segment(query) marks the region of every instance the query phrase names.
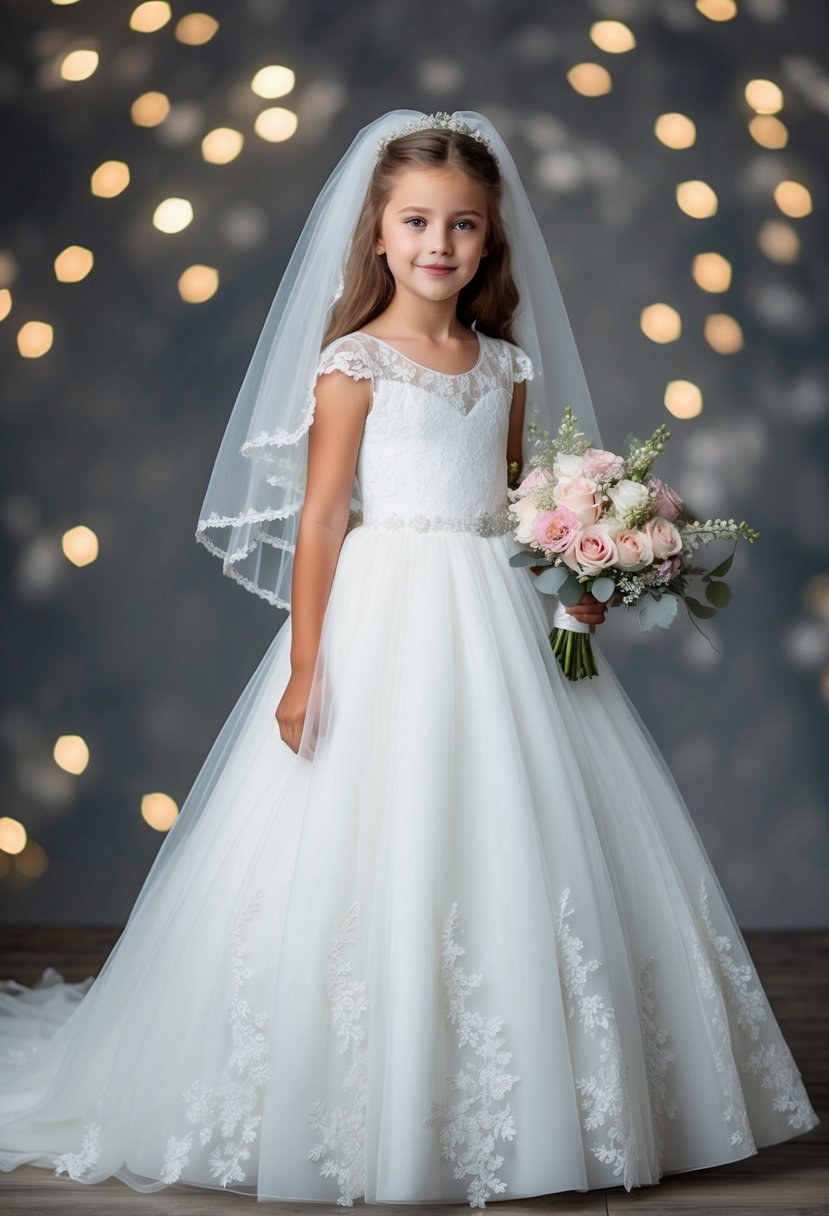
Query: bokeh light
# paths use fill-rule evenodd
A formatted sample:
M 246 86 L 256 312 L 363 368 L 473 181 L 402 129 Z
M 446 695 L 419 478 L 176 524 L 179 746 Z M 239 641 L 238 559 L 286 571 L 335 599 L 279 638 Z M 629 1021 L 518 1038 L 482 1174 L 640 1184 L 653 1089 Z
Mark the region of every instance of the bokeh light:
M 98 197 L 107 198 L 115 197 L 124 191 L 130 183 L 130 172 L 126 163 L 118 160 L 111 160 L 101 164 L 91 175 L 90 184 L 92 194 Z
M 219 22 L 211 15 L 199 12 L 193 12 L 182 17 L 175 26 L 175 37 L 183 44 L 193 46 L 202 46 L 212 40 L 219 28 Z
M 26 829 L 20 821 L 8 816 L 1 816 L 0 821 L 0 849 L 5 853 L 13 855 L 21 853 L 26 846 L 27 838 Z
M 142 797 L 140 807 L 142 817 L 147 824 L 156 831 L 165 832 L 171 828 L 177 819 L 179 812 L 177 804 L 170 796 L 160 792 L 151 792 Z
M 715 22 L 724 22 L 732 20 L 737 14 L 737 7 L 736 0 L 695 0 L 695 6 L 702 15 Z
M 147 34 L 157 32 L 170 22 L 172 16 L 170 5 L 164 0 L 146 0 L 146 2 L 139 5 L 134 9 L 130 17 L 129 26 L 134 31 Z
M 268 65 L 257 71 L 251 82 L 251 89 L 256 95 L 265 99 L 274 99 L 282 97 L 291 92 L 295 86 L 295 72 L 287 66 L 279 65 Z
M 185 229 L 192 222 L 194 213 L 190 201 L 184 198 L 170 197 L 158 204 L 153 213 L 153 224 L 159 231 L 169 234 L 175 234 Z
M 86 566 L 97 559 L 99 551 L 99 544 L 96 532 L 84 525 L 78 525 L 65 531 L 61 539 L 61 548 L 66 558 L 73 564 L 78 567 Z
M 690 419 L 698 416 L 702 410 L 702 393 L 697 385 L 687 380 L 678 379 L 670 382 L 666 387 L 664 398 L 664 403 L 669 412 L 678 419 Z
M 680 315 L 676 309 L 664 303 L 656 303 L 645 308 L 642 312 L 640 318 L 640 324 L 643 334 L 652 341 L 658 343 L 667 343 L 675 341 L 680 337 L 682 330 L 682 324 Z
M 767 258 L 772 261 L 783 264 L 794 261 L 798 258 L 800 251 L 800 239 L 795 229 L 789 224 L 781 220 L 768 220 L 761 228 L 758 234 L 758 245 Z
M 748 129 L 752 137 L 758 145 L 771 150 L 780 149 L 787 145 L 789 137 L 788 129 L 782 121 L 772 115 L 755 115 L 748 124 Z
M 707 183 L 701 180 L 688 180 L 678 184 L 676 188 L 676 197 L 679 208 L 690 217 L 700 219 L 708 218 L 716 214 L 718 207 L 717 195 Z
M 747 104 L 759 115 L 769 115 L 777 113 L 783 106 L 783 95 L 779 86 L 772 81 L 765 79 L 756 79 L 747 83 L 744 93 Z
M 696 284 L 702 289 L 710 293 L 724 293 L 730 288 L 732 279 L 732 266 L 728 259 L 716 252 L 703 252 L 695 256 L 692 263 L 692 276 Z
M 17 335 L 18 352 L 25 358 L 38 358 L 48 353 L 53 344 L 54 334 L 52 324 L 33 320 L 22 325 Z
M 88 248 L 78 245 L 73 245 L 67 247 L 58 254 L 54 261 L 54 268 L 56 279 L 62 282 L 78 282 L 89 276 L 94 264 L 94 255 Z
M 743 333 L 741 327 L 736 319 L 728 314 L 719 313 L 707 315 L 704 325 L 704 336 L 711 347 L 718 353 L 724 355 L 732 354 L 742 349 L 744 342 Z
M 71 82 L 81 82 L 92 76 L 97 69 L 99 62 L 99 56 L 96 51 L 86 48 L 79 48 L 68 53 L 60 62 L 59 72 L 62 79 Z
M 61 735 L 56 740 L 53 750 L 53 757 L 57 766 L 64 771 L 73 775 L 79 775 L 85 771 L 89 763 L 89 749 L 84 739 L 78 735 Z
M 216 268 L 204 265 L 199 264 L 188 267 L 179 277 L 178 286 L 181 298 L 188 303 L 201 303 L 211 298 L 216 294 L 219 284 L 219 274 Z
M 160 125 L 167 117 L 170 111 L 170 103 L 168 98 L 163 92 L 150 91 L 136 98 L 131 107 L 131 119 L 138 126 L 150 128 Z
M 797 181 L 785 180 L 777 185 L 774 191 L 774 199 L 781 212 L 791 218 L 801 218 L 811 213 L 813 208 L 811 195 L 807 187 Z
M 209 163 L 221 165 L 230 163 L 240 155 L 244 144 L 244 137 L 242 133 L 232 128 L 220 127 L 208 132 L 202 140 L 201 147 L 204 160 Z
M 292 137 L 297 130 L 298 122 L 297 116 L 293 111 L 280 107 L 270 107 L 259 114 L 255 121 L 254 128 L 258 136 L 268 142 L 282 142 Z
M 589 33 L 590 38 L 599 49 L 607 53 L 624 53 L 633 50 L 636 45 L 636 40 L 630 28 L 622 22 L 617 20 L 603 20 L 594 23 L 591 27 Z
M 654 125 L 654 131 L 660 142 L 667 147 L 674 149 L 684 149 L 692 146 L 696 141 L 696 125 L 688 116 L 675 112 L 668 112 L 659 116 Z
M 612 79 L 608 70 L 601 65 L 590 62 L 574 65 L 567 73 L 567 79 L 573 89 L 582 96 L 591 97 L 602 96 L 612 91 Z

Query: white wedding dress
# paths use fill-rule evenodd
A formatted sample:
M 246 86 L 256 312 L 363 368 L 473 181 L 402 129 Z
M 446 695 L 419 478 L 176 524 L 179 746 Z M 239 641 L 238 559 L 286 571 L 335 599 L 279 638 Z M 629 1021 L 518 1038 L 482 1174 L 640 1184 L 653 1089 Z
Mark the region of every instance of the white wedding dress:
M 571 1190 L 656 1184 L 662 1175 L 734 1161 L 807 1131 L 819 1122 L 694 824 L 662 756 L 592 636 L 600 676 L 576 682 L 565 680 L 548 643 L 552 599 L 537 591 L 531 571 L 507 564 L 516 550 L 507 505 L 506 436 L 513 381 L 533 375 L 527 355 L 512 344 L 480 334 L 477 366 L 460 376 L 430 370 L 360 331 L 329 344 L 318 367 L 374 380 L 357 469 L 365 512 L 351 515 L 331 587 L 300 755 L 281 741 L 274 713 L 289 675 L 291 618 L 287 617 L 231 713 L 150 871 L 123 932 L 97 979 L 69 985 L 51 968 L 32 989 L 7 980 L 0 995 L 0 1167 L 32 1163 L 84 1184 L 115 1176 L 139 1191 L 189 1184 L 290 1201 L 470 1204 Z

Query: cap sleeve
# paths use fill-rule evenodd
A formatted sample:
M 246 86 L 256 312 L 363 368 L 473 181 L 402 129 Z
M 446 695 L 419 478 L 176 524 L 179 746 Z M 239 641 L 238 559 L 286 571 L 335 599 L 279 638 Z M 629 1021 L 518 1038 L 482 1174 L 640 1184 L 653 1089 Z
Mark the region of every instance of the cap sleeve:
M 356 380 L 363 379 L 373 379 L 374 375 L 373 367 L 364 346 L 356 335 L 344 335 L 328 344 L 321 353 L 317 366 L 315 377 L 336 370 L 343 372 Z
M 517 382 L 534 379 L 534 370 L 532 362 L 522 348 L 512 343 L 506 343 L 509 349 L 511 361 L 512 381 Z

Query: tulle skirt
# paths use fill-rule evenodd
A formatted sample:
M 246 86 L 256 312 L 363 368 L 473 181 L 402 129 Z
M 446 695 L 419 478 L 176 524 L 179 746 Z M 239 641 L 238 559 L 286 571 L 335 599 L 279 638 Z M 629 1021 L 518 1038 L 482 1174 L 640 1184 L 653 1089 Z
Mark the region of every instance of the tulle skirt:
M 225 723 L 150 870 L 122 934 L 98 977 L 71 985 L 50 968 L 31 989 L 7 980 L 0 995 L 0 1169 L 31 1163 L 88 1184 L 114 1175 L 139 1191 L 189 1184 L 293 1201 L 470 1204 L 563 1191 L 656 1184 L 663 1174 L 728 1163 L 807 1131 L 819 1122 L 696 829 L 666 763 L 592 635 L 600 676 L 574 683 L 565 680 L 548 646 L 549 600 L 535 589 L 529 571 L 508 566 L 515 539 L 452 530 L 421 532 L 362 525 L 346 534 L 331 589 L 299 755 L 281 740 L 274 714 L 290 672 L 291 617 L 285 620 Z

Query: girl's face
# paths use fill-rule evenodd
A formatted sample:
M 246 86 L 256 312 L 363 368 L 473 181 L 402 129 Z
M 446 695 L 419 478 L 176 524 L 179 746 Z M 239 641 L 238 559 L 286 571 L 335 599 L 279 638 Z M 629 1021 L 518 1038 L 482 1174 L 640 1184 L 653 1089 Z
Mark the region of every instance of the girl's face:
M 381 216 L 380 234 L 374 246 L 378 254 L 385 252 L 397 289 L 407 289 L 425 300 L 440 301 L 456 295 L 475 275 L 481 258 L 488 252 L 484 241 L 487 223 L 486 195 L 482 185 L 460 170 L 448 168 L 410 168 L 400 172 Z M 426 268 L 437 265 L 449 268 L 443 273 L 431 272 Z

